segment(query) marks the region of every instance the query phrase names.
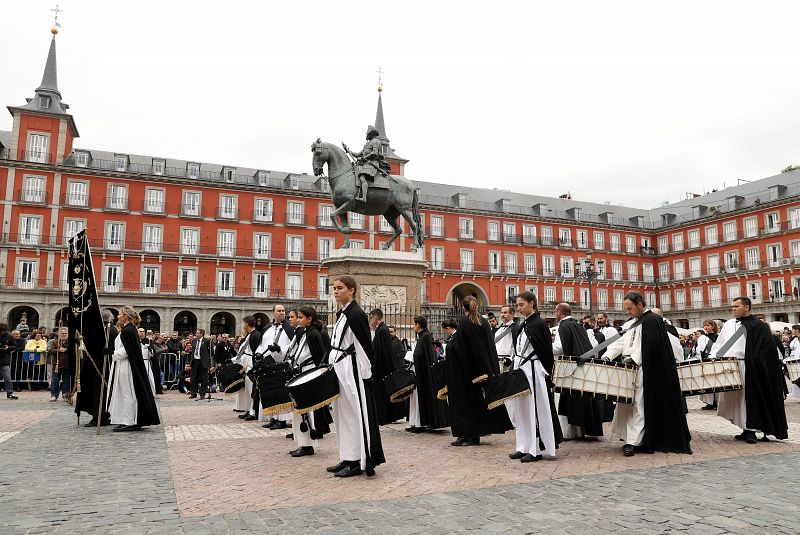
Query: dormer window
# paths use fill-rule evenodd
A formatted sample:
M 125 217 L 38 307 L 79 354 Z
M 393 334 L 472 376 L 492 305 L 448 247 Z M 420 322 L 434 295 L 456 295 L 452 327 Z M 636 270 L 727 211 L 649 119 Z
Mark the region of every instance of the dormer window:
M 298 190 L 299 188 L 299 178 L 300 177 L 292 175 L 294 176 L 290 176 L 290 188 L 293 190 Z
M 115 170 L 118 171 L 122 172 L 126 170 L 127 166 L 127 158 L 124 156 L 116 156 L 115 159 Z
M 268 184 L 268 179 L 269 175 L 267 171 L 259 171 L 258 174 L 258 185 L 261 186 L 267 186 Z
M 388 145 L 384 144 L 382 144 L 380 150 L 380 154 L 385 155 L 386 155 L 389 153 L 389 149 Z
M 165 161 L 163 160 L 153 160 L 153 174 L 157 176 L 161 176 L 164 174 L 165 166 Z
M 324 179 L 320 180 L 320 188 L 323 193 L 330 193 L 330 184 L 328 180 Z
M 195 163 L 188 163 L 187 166 L 187 176 L 190 178 L 196 179 L 198 176 L 199 169 L 199 165 Z
M 49 96 L 40 96 L 39 99 L 39 107 L 43 109 L 47 109 L 50 107 L 51 99 Z
M 77 152 L 75 157 L 76 165 L 79 167 L 87 167 L 88 163 L 88 154 L 84 152 Z
M 234 181 L 235 170 L 232 168 L 227 167 L 223 169 L 223 177 L 226 182 L 231 183 Z

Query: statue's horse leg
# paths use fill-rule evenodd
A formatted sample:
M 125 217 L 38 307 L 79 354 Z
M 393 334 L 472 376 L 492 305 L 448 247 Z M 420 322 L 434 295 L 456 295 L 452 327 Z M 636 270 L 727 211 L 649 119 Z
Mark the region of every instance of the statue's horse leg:
M 415 253 L 420 245 L 420 241 L 419 237 L 420 235 L 421 229 L 419 229 L 417 224 L 412 213 L 409 209 L 403 209 L 399 210 L 399 214 L 408 222 L 411 233 L 412 239 L 412 244 L 410 250 Z M 394 208 L 396 211 L 397 209 L 395 206 Z
M 397 220 L 400 214 L 395 207 L 391 207 L 382 215 L 387 221 L 394 231 L 393 235 L 391 237 L 382 247 L 383 250 L 387 250 L 391 248 L 393 242 L 402 234 L 402 230 Z
M 350 230 L 347 213 L 356 206 L 355 200 L 349 200 L 331 213 L 330 218 L 336 229 L 344 235 L 344 242 L 342 248 L 350 248 L 350 238 L 351 228 Z

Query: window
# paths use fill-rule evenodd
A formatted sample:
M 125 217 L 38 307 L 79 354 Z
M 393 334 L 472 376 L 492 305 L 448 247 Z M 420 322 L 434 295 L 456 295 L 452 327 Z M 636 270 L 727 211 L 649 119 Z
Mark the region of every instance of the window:
M 197 217 L 201 215 L 200 210 L 201 195 L 200 192 L 188 191 L 183 191 L 182 215 Z
M 513 241 L 516 237 L 516 227 L 515 223 L 509 222 L 503 222 L 503 234 L 504 240 L 509 241 Z
M 620 250 L 620 235 L 618 234 L 610 234 L 610 250 L 613 252 L 619 252 Z
M 707 273 L 709 276 L 718 275 L 720 274 L 719 254 L 707 255 Z
M 35 289 L 37 281 L 38 263 L 36 260 L 19 259 L 17 265 L 17 286 L 21 289 Z
M 178 273 L 178 290 L 181 295 L 195 295 L 197 288 L 197 268 L 179 268 Z
M 69 262 L 61 262 L 61 268 L 59 280 L 61 289 L 69 291 L 71 285 L 67 282 L 70 275 L 69 270 Z
M 233 271 L 227 270 L 218 270 L 217 275 L 217 294 L 220 296 L 233 296 Z
M 608 307 L 608 290 L 604 289 L 597 289 L 597 306 L 599 310 L 606 310 Z
M 518 285 L 506 285 L 506 303 L 514 303 L 516 296 L 520 293 Z
M 286 298 L 291 299 L 298 299 L 302 298 L 302 274 L 298 273 L 286 273 Z
M 199 171 L 199 164 L 195 163 L 188 163 L 187 166 L 187 176 L 192 179 L 196 179 L 198 177 Z
M 271 235 L 269 234 L 258 233 L 254 235 L 253 242 L 253 257 L 260 259 L 269 259 L 271 252 Z
M 709 306 L 714 307 L 718 307 L 722 306 L 721 291 L 721 286 L 711 286 L 708 288 L 709 296 Z
M 144 211 L 150 213 L 163 213 L 165 208 L 164 203 L 165 191 L 161 188 L 146 188 L 145 195 L 145 202 Z
M 290 175 L 289 178 L 289 183 L 290 189 L 295 190 L 299 190 L 299 177 L 296 175 Z
M 88 183 L 81 181 L 69 181 L 67 188 L 67 205 L 71 206 L 82 207 L 88 206 Z
M 235 241 L 235 235 L 234 231 L 228 230 L 218 230 L 218 255 L 221 257 L 233 257 L 235 253 L 234 243 Z
M 769 233 L 778 232 L 780 229 L 779 212 L 773 212 L 765 215 L 765 232 Z
M 459 223 L 459 237 L 465 239 L 473 239 L 473 220 L 468 218 L 460 218 Z
M 318 298 L 324 300 L 329 298 L 331 294 L 330 289 L 330 278 L 326 275 L 318 275 Z
M 747 269 L 754 270 L 752 269 L 757 269 L 760 267 L 759 254 L 759 248 L 755 247 L 745 249 L 745 253 Z
M 524 254 L 524 270 L 526 275 L 536 275 L 536 254 Z
M 184 254 L 196 255 L 199 251 L 199 229 L 195 228 L 181 228 L 181 253 Z
M 143 293 L 157 293 L 159 286 L 159 268 L 154 266 L 144 266 L 142 269 L 142 289 Z
M 682 251 L 684 248 L 683 233 L 672 234 L 673 251 Z
M 718 243 L 717 226 L 713 225 L 714 226 L 709 226 L 705 228 L 705 245 L 714 245 Z
M 143 230 L 143 250 L 146 252 L 156 253 L 161 251 L 163 240 L 162 236 L 163 232 L 162 226 L 158 225 L 144 225 Z
M 106 222 L 106 242 L 105 244 L 107 249 L 116 250 L 120 250 L 123 248 L 124 234 L 124 224 L 120 222 Z
M 692 308 L 703 308 L 703 295 L 702 288 L 691 288 L 691 292 Z
M 753 237 L 757 235 L 757 221 L 755 217 L 744 218 L 744 237 Z
M 495 242 L 500 240 L 499 232 L 499 223 L 495 221 L 489 221 L 488 224 L 488 233 L 487 240 Z
M 461 271 L 466 272 L 472 272 L 474 268 L 474 261 L 473 250 L 463 249 L 460 252 L 461 267 Z
M 605 249 L 604 238 L 604 232 L 593 232 L 594 249 L 601 250 Z M 586 247 L 579 243 L 579 247 Z
M 88 165 L 88 153 L 82 152 L 76 152 L 75 158 L 76 164 L 79 167 L 87 167 Z
M 162 160 L 153 160 L 153 174 L 157 176 L 161 176 L 164 174 L 165 166 L 165 162 Z
M 542 255 L 542 275 L 547 276 L 555 276 L 554 261 L 554 257 L 549 255 Z
M 23 188 L 20 200 L 23 202 L 36 203 L 46 203 L 45 181 L 45 177 L 39 176 L 25 176 L 23 182 Z
M 693 229 L 688 231 L 688 244 L 689 248 L 695 248 L 700 247 L 700 234 L 699 229 Z
M 630 262 L 627 264 L 628 268 L 628 280 L 632 282 L 638 282 L 638 264 L 634 262 Z
M 127 186 L 120 184 L 109 184 L 108 190 L 109 196 L 107 204 L 107 209 L 118 210 L 127 210 Z
M 665 236 L 661 236 L 659 237 L 658 238 L 658 250 L 659 254 L 665 254 L 669 252 L 668 249 L 668 238 Z
M 553 239 L 552 228 L 543 226 L 541 228 L 541 245 L 553 245 Z
M 789 229 L 796 229 L 800 228 L 800 208 L 793 208 L 788 210 L 788 215 Z
M 379 230 L 383 232 L 392 232 L 393 230 L 390 224 L 386 219 L 385 217 L 381 216 L 378 217 L 379 223 Z M 330 223 L 330 221 L 327 222 Z
M 512 252 L 508 252 L 504 254 L 505 272 L 508 274 L 517 274 L 517 254 Z
M 351 240 L 351 249 L 355 249 L 362 250 L 364 249 L 365 244 L 363 240 Z
M 235 219 L 238 217 L 237 204 L 237 197 L 233 195 L 220 195 L 220 206 L 219 217 L 226 219 Z
M 563 301 L 569 303 L 573 303 L 574 301 L 574 289 L 572 288 L 562 287 L 562 297 Z
M 68 243 L 68 240 L 72 238 L 82 230 L 85 229 L 85 220 L 81 219 L 74 219 L 66 218 L 64 221 L 64 244 Z
M 673 263 L 673 276 L 675 281 L 683 280 L 685 277 L 685 264 L 684 260 L 675 260 Z
M 49 96 L 39 96 L 39 107 L 43 109 L 46 109 L 50 107 L 51 99 Z
M 587 231 L 583 230 L 576 230 L 576 247 L 584 249 L 589 247 L 588 239 L 588 235 Z
M 556 288 L 554 287 L 545 287 L 544 290 L 544 300 L 546 304 L 556 303 L 555 302 L 556 298 L 555 297 L 556 293 L 555 295 Z
M 698 257 L 694 257 L 689 259 L 689 277 L 694 278 L 702 276 L 701 263 L 701 259 Z
M 431 247 L 430 252 L 430 257 L 431 269 L 436 270 L 440 270 L 444 269 L 444 249 L 441 247 Z
M 301 261 L 303 256 L 303 246 L 302 237 L 298 236 L 287 236 L 287 260 L 292 261 Z
M 303 224 L 304 222 L 303 213 L 303 202 L 291 202 L 291 201 L 287 203 L 287 224 Z
M 643 274 L 643 281 L 651 283 L 654 282 L 654 278 L 653 265 L 651 264 L 642 264 Z
M 522 231 L 523 229 L 523 239 L 524 243 L 529 244 L 535 243 L 537 234 L 535 226 L 530 224 L 523 224 Z
M 225 181 L 225 182 L 230 183 L 234 182 L 235 170 L 232 168 L 224 168 L 223 171 L 223 177 Z
M 729 251 L 724 253 L 725 263 L 725 272 L 730 273 L 736 271 L 738 268 L 738 251 Z
M 258 185 L 261 186 L 266 186 L 268 185 L 268 181 L 269 175 L 267 171 L 259 171 L 258 174 Z
M 574 277 L 575 273 L 574 272 L 574 263 L 573 258 L 569 257 L 560 257 L 561 273 L 561 277 Z
M 500 273 L 501 269 L 500 258 L 500 253 L 496 251 L 489 251 L 489 273 Z
M 41 230 L 42 216 L 36 216 L 22 215 L 20 218 L 19 243 L 25 245 L 39 245 L 41 241 Z
M 724 238 L 726 242 L 733 241 L 737 239 L 737 234 L 736 225 L 735 221 L 730 221 L 723 224 Z
M 364 225 L 365 219 L 363 214 L 358 213 L 354 212 L 350 212 L 349 217 L 349 221 L 351 228 L 356 229 L 364 229 Z
M 741 296 L 741 288 L 739 284 L 735 283 L 736 284 L 728 284 L 726 288 L 727 296 L 728 300 L 731 301 L 736 298 Z
M 612 261 L 612 279 L 618 281 L 622 280 L 622 261 Z
M 636 252 L 636 243 L 635 236 L 627 235 L 626 236 L 626 251 L 631 254 Z
M 669 282 L 669 263 L 665 262 L 659 264 L 659 282 Z
M 106 264 L 104 267 L 104 272 L 103 287 L 106 292 L 119 292 L 121 284 L 120 276 L 121 274 L 121 266 L 117 264 Z
M 746 284 L 747 293 L 749 298 L 755 303 L 761 303 L 762 285 L 761 281 L 748 281 Z
M 115 170 L 120 172 L 124 172 L 127 168 L 127 158 L 124 156 L 116 156 L 115 159 Z
M 676 308 L 679 310 L 684 310 L 686 307 L 686 295 L 685 290 L 675 290 L 675 298 Z
M 261 272 L 253 272 L 253 293 L 254 297 L 268 297 L 269 291 L 269 273 Z
M 43 163 L 48 163 L 49 159 L 48 149 L 49 143 L 49 136 L 45 134 L 29 133 L 27 143 L 27 154 L 26 160 L 30 162 Z
M 267 222 L 271 222 L 273 218 L 272 217 L 273 212 L 272 205 L 272 199 L 266 198 L 256 198 L 254 206 L 254 218 L 256 221 Z
M 617 310 L 623 310 L 624 306 L 624 298 L 625 292 L 622 290 L 614 290 L 614 308 Z
M 436 216 L 430 216 L 430 221 L 431 237 L 443 237 L 443 218 L 440 216 Z
M 559 228 L 559 242 L 561 246 L 572 247 L 571 237 L 571 233 L 570 229 L 566 228 Z
M 327 259 L 331 254 L 334 244 L 333 238 L 319 238 L 318 245 L 318 254 L 320 260 Z
M 660 294 L 660 305 L 663 310 L 671 310 L 671 292 L 667 291 L 661 291 Z

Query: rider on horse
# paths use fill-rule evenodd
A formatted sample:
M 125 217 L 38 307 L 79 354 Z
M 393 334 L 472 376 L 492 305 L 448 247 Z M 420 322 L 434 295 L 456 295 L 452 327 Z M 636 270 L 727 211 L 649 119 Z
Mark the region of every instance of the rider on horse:
M 355 165 L 355 171 L 359 184 L 359 193 L 355 200 L 359 201 L 366 202 L 369 182 L 374 182 L 375 178 L 377 174 L 382 174 L 389 178 L 389 165 L 384 160 L 381 150 L 381 141 L 378 139 L 380 134 L 376 127 L 368 125 L 366 137 L 367 141 L 361 152 L 354 153 L 343 143 L 344 150 L 356 160 Z

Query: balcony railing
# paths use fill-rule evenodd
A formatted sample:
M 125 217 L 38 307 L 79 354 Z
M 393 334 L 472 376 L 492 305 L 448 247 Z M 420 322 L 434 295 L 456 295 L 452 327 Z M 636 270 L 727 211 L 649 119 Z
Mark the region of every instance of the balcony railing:
M 32 151 L 20 150 L 13 152 L 9 149 L 3 149 L 0 153 L 0 159 L 12 160 L 35 163 L 50 164 L 54 163 L 55 159 L 54 154 L 42 151 Z
M 239 220 L 239 210 L 234 208 L 220 207 L 217 208 L 216 219 L 219 220 L 230 220 L 234 221 Z
M 48 192 L 41 189 L 19 189 L 17 192 L 17 198 L 18 202 L 28 204 L 36 204 L 43 205 L 47 203 Z
M 181 204 L 181 209 L 180 216 L 188 218 L 203 218 L 201 205 L 197 204 Z
M 290 213 L 285 213 L 285 218 L 284 220 L 286 225 L 305 226 L 306 224 L 306 214 L 301 214 L 289 212 Z
M 163 200 L 157 201 L 145 199 L 142 205 L 142 212 L 150 214 L 164 214 L 166 211 L 166 204 Z
M 104 200 L 104 206 L 105 210 L 116 211 L 128 211 L 128 199 L 125 197 L 106 197 Z
M 521 242 L 520 236 L 515 234 L 504 234 L 503 237 L 503 242 L 506 244 L 520 244 Z
M 89 208 L 89 200 L 90 196 L 87 194 L 79 194 L 66 192 L 62 194 L 61 203 L 61 207 L 76 208 Z

